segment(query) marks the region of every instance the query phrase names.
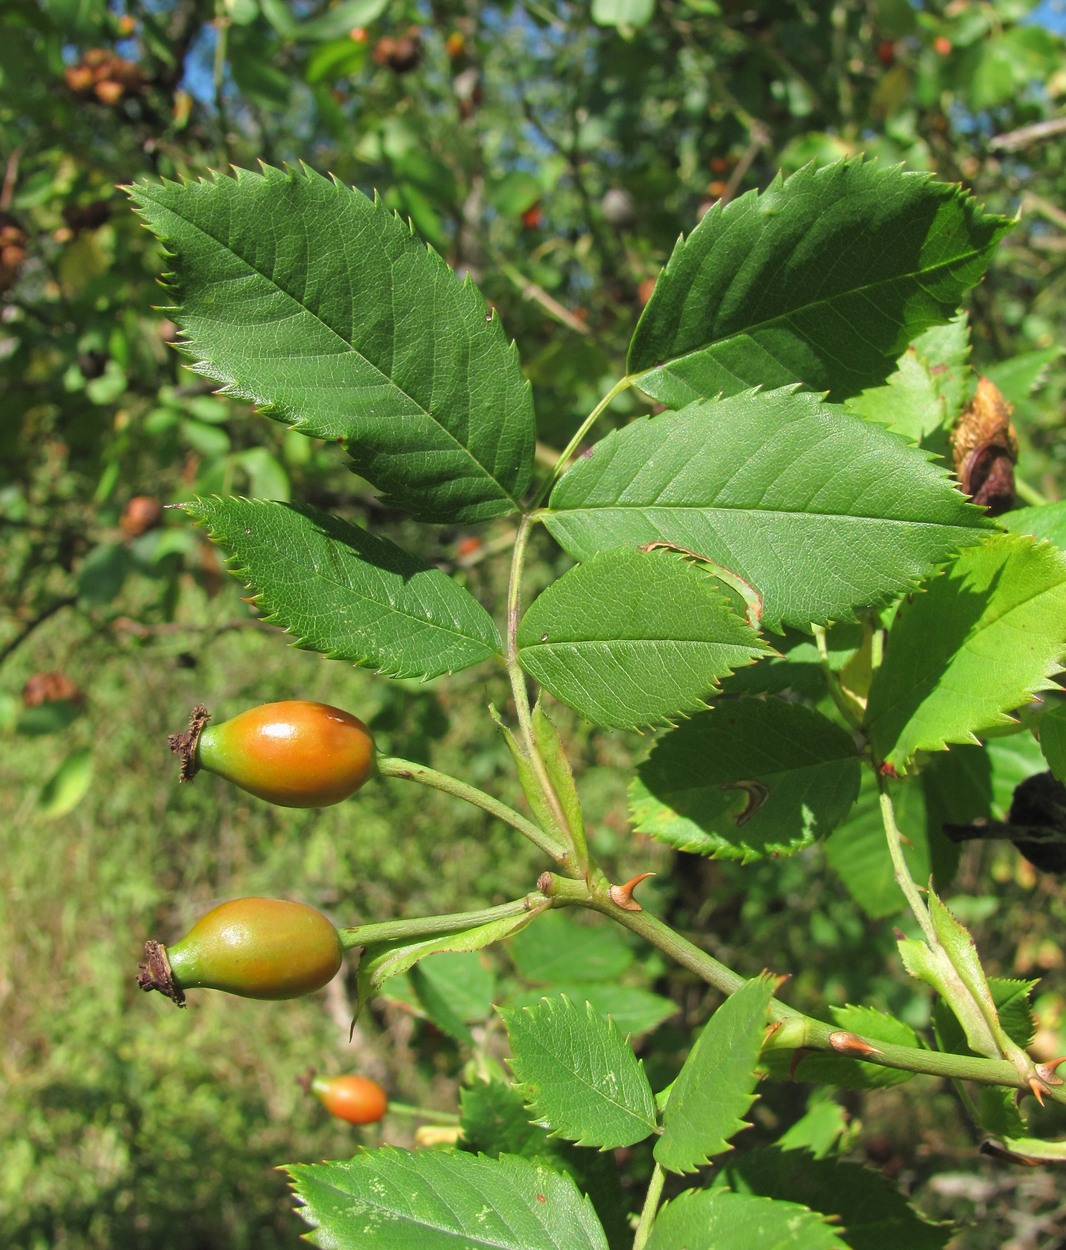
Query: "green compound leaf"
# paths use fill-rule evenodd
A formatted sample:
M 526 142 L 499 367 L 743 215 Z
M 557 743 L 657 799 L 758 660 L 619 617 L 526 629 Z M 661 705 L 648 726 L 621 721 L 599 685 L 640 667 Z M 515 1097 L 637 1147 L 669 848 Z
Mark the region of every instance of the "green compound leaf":
M 306 1238 L 322 1249 L 359 1246 L 384 1250 L 456 1250 L 460 1247 L 490 1247 L 494 1250 L 607 1250 L 607 1239 L 589 1201 L 581 1195 L 572 1180 L 542 1163 L 510 1155 L 495 1159 L 464 1153 L 425 1151 L 409 1152 L 388 1147 L 358 1155 L 346 1162 L 288 1166 L 301 1216 L 316 1230 Z
M 661 549 L 644 551 L 633 548 L 605 552 L 568 571 L 533 602 L 518 629 L 519 661 L 526 672 L 556 698 L 595 724 L 608 728 L 628 728 L 667 723 L 706 706 L 705 699 L 720 678 L 770 652 L 767 646 L 734 606 L 718 582 L 679 553 Z
M 822 715 L 801 705 L 776 699 L 744 698 L 719 704 L 661 737 L 647 760 L 640 765 L 630 788 L 630 814 L 636 829 L 678 849 L 746 861 L 766 855 L 796 852 L 829 832 L 847 815 L 860 791 L 861 765 L 852 736 Z
M 264 501 L 207 499 L 184 505 L 184 509 L 228 553 L 232 569 L 252 591 L 265 619 L 292 634 L 297 646 L 370 667 L 390 677 L 426 679 L 465 668 L 500 654 L 501 642 L 493 620 L 473 596 L 442 572 L 386 541 L 317 509 Z
M 733 394 L 757 385 L 777 387 L 798 381 L 839 401 L 884 381 L 907 346 L 922 330 L 953 317 L 963 292 L 978 281 L 1011 221 L 985 213 L 960 187 L 934 181 L 928 176 L 853 158 L 819 169 L 809 166 L 770 187 L 712 207 L 689 237 L 679 241 L 639 322 L 629 350 L 628 370 L 645 393 L 674 408 L 717 393 Z
M 663 1132 L 654 1149 L 654 1157 L 663 1168 L 676 1172 L 691 1172 L 729 1149 L 729 1140 L 747 1125 L 741 1118 L 753 1102 L 756 1079 L 755 1071 L 766 1026 L 775 981 L 765 974 L 746 983 L 718 1008 L 700 1035 L 672 1087 L 663 1114 Z
M 655 1099 L 640 1062 L 611 1019 L 600 1015 L 587 1002 L 579 1005 L 562 996 L 544 1000 L 535 1007 L 501 1011 L 512 1049 L 511 1065 L 517 1079 L 527 1087 L 529 1110 L 556 1134 L 582 1145 L 610 1149 L 631 1145 L 648 1137 L 657 1129 Z
M 820 1215 L 800 1205 L 744 1193 L 734 1193 L 722 1190 L 686 1190 L 659 1211 L 645 1250 L 793 1250 L 845 1250 L 846 1243 L 837 1236 Z
M 514 350 L 473 284 L 463 282 L 398 219 L 378 203 L 308 170 L 285 171 L 265 166 L 259 174 L 243 170 L 188 183 L 142 183 L 131 189 L 131 198 L 173 259 L 174 319 L 182 326 L 195 370 L 220 382 L 225 393 L 247 399 L 304 434 L 345 443 L 359 471 L 388 501 L 427 521 L 473 521 L 514 511 L 529 482 L 535 438 L 531 398 Z
M 725 567 L 762 594 L 764 626 L 774 631 L 853 618 L 854 608 L 879 605 L 907 590 L 962 546 L 979 541 L 989 522 L 959 494 L 943 469 L 932 464 L 927 454 L 879 426 L 792 388 L 695 403 L 679 412 L 635 421 L 605 438 L 570 468 L 553 491 L 544 523 L 560 544 L 579 561 L 611 548 L 665 541 Z
M 1000 534 L 962 553 L 949 569 L 926 584 L 925 590 L 900 606 L 887 638 L 884 660 L 871 685 L 867 711 L 867 728 L 875 755 L 902 772 L 917 750 L 942 750 L 948 743 L 974 742 L 982 732 L 1014 723 L 1008 713 L 1030 701 L 1038 691 L 1049 688 L 1066 645 L 1066 553 L 1022 536 Z

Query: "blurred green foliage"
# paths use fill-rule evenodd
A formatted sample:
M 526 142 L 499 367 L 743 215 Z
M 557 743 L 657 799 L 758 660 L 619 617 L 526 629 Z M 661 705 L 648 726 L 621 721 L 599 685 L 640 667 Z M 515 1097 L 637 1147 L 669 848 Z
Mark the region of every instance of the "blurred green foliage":
M 777 171 L 862 151 L 967 184 L 990 210 L 1023 214 L 971 304 L 978 367 L 1042 351 L 1015 402 L 1024 476 L 1052 498 L 1059 493 L 1066 372 L 1058 347 L 1066 306 L 1066 171 L 1057 119 L 1066 90 L 1062 39 L 1028 20 L 1026 0 L 834 3 L 662 0 L 639 29 L 595 24 L 582 3 L 479 4 L 474 0 L 374 2 L 8 0 L 0 49 L 0 805 L 5 886 L 0 904 L 0 1242 L 23 1250 L 291 1246 L 297 1234 L 278 1162 L 349 1155 L 360 1140 L 411 1141 L 406 1120 L 358 1133 L 332 1122 L 294 1083 L 306 1067 L 367 1072 L 402 1102 L 453 1111 L 464 1066 L 499 1062 L 499 1023 L 463 1018 L 478 1040 L 477 1057 L 422 1016 L 427 986 L 409 982 L 360 1020 L 351 1046 L 352 976 L 312 999 L 271 1005 L 201 996 L 186 1013 L 137 992 L 133 973 L 145 937 L 173 938 L 216 901 L 242 894 L 293 894 L 344 923 L 492 904 L 528 891 L 542 866 L 527 847 L 464 806 L 390 782 L 326 812 L 277 811 L 206 776 L 180 789 L 164 742 L 198 700 L 225 716 L 271 698 L 317 698 L 351 709 L 372 725 L 383 748 L 455 773 L 519 803 L 505 747 L 479 709 L 505 689 L 466 675 L 426 687 L 385 682 L 295 651 L 252 617 L 205 542 L 163 504 L 210 492 L 306 499 L 371 525 L 398 526 L 334 453 L 213 394 L 167 345 L 175 331 L 157 311 L 160 257 L 114 186 L 147 175 L 194 178 L 211 166 L 302 160 L 383 197 L 496 305 L 535 387 L 541 439 L 559 447 L 613 378 L 648 290 L 679 232 L 690 229 L 707 203 L 768 183 Z M 923 1025 L 926 996 L 896 977 L 892 922 L 863 919 L 814 848 L 793 860 L 744 867 L 679 857 L 629 835 L 623 811 L 628 772 L 646 744 L 622 735 L 593 736 L 558 713 L 581 780 L 596 855 L 610 867 L 663 869 L 641 896 L 697 940 L 714 934 L 721 958 L 745 972 L 793 968 L 792 1001 L 801 1008 L 861 1001 Z M 827 1133 L 861 1118 L 867 1159 L 905 1175 L 931 1212 L 973 1218 L 960 1247 L 1034 1246 L 1063 1228 L 1056 1189 L 974 1159 L 952 1096 L 883 1091 L 834 1099 Z M 1061 966 L 1062 891 L 1013 856 L 975 844 L 964 854 L 956 889 L 974 896 L 973 929 L 991 970 L 1030 977 Z M 654 1062 L 667 1072 L 709 1010 L 705 987 L 653 961 L 625 976 L 677 1005 L 656 1034 Z M 498 604 L 502 585 L 491 556 L 509 548 L 503 524 L 466 534 L 443 529 L 426 559 L 464 570 L 478 596 Z M 754 1129 L 770 1141 L 807 1106 L 805 1086 L 767 1085 Z M 505 997 L 535 990 L 506 950 L 490 956 Z M 1044 1029 L 1062 1029 L 1063 1001 L 1051 993 L 1036 1002 Z M 552 579 L 545 555 L 529 590 Z

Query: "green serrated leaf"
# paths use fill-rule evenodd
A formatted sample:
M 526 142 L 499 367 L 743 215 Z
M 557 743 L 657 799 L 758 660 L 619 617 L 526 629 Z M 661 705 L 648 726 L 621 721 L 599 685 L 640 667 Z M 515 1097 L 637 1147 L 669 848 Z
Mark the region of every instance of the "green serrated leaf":
M 129 194 L 174 261 L 171 279 L 179 303 L 172 313 L 186 335 L 184 346 L 198 371 L 305 434 L 346 444 L 358 472 L 375 486 L 387 501 L 427 521 L 473 521 L 514 511 L 530 480 L 535 426 L 530 396 L 514 350 L 472 283 L 462 282 L 385 207 L 308 170 L 284 171 L 263 165 L 261 173 L 242 170 L 189 183 L 140 183 Z
M 798 380 L 839 400 L 882 382 L 910 342 L 928 327 L 953 317 L 963 292 L 979 279 L 1011 221 L 987 214 L 959 188 L 919 174 L 851 158 L 819 169 L 811 165 L 760 193 L 752 192 L 711 208 L 688 238 L 678 242 L 639 323 L 630 346 L 628 369 L 644 392 L 673 408 L 721 392 L 732 394 L 755 385 L 782 386 Z
M 404 1151 L 388 1147 L 358 1155 L 346 1162 L 288 1166 L 301 1217 L 316 1230 L 307 1239 L 321 1247 L 363 1246 L 392 1250 L 455 1250 L 459 1246 L 491 1246 L 496 1250 L 608 1250 L 605 1234 L 587 1198 L 582 1197 L 572 1180 L 540 1162 L 509 1155 L 494 1159 L 460 1152 Z
M 610 728 L 629 728 L 666 723 L 706 706 L 705 699 L 720 677 L 770 651 L 715 581 L 676 551 L 626 549 L 605 552 L 568 571 L 535 600 L 518 626 L 519 661 L 526 672 L 563 703 L 597 725 Z
M 878 1173 L 857 1164 L 814 1158 L 805 1152 L 764 1148 L 729 1157 L 714 1179 L 712 1193 L 725 1187 L 735 1192 L 797 1203 L 832 1219 L 850 1250 L 895 1250 L 896 1246 L 911 1250 L 943 1250 L 952 1235 L 952 1229 L 927 1223 L 907 1202 L 897 1185 Z
M 184 505 L 186 512 L 228 552 L 234 572 L 247 583 L 266 619 L 294 635 L 295 645 L 372 668 L 391 677 L 425 679 L 466 668 L 500 653 L 499 633 L 484 607 L 446 574 L 386 541 L 317 509 L 263 501 L 210 499 Z
M 1050 686 L 1066 644 L 1066 553 L 1017 535 L 999 535 L 963 552 L 946 572 L 929 581 L 922 592 L 900 606 L 886 641 L 885 659 L 872 681 L 867 710 L 867 729 L 875 755 L 901 773 L 918 750 L 943 750 L 948 743 L 974 742 L 979 733 L 1014 723 L 1008 713 L 1031 700 L 1035 693 Z
M 693 1172 L 715 1156 L 730 1149 L 729 1140 L 746 1125 L 742 1117 L 755 1098 L 756 1066 L 765 1031 L 775 981 L 765 974 L 746 983 L 720 1006 L 703 1029 L 671 1089 L 663 1114 L 663 1133 L 655 1144 L 654 1155 L 661 1167 L 674 1172 Z
M 540 1125 L 531 1123 L 518 1087 L 492 1079 L 460 1090 L 461 1120 L 465 1148 L 475 1153 L 521 1155 L 527 1159 L 538 1160 L 571 1176 L 580 1190 L 591 1198 L 604 1225 L 611 1246 L 627 1245 L 632 1239 L 632 1230 L 625 1220 L 632 1198 L 623 1188 L 623 1176 L 612 1154 L 583 1149 L 558 1137 L 551 1137 Z
M 658 1125 L 654 1097 L 642 1065 L 610 1017 L 600 1016 L 587 1001 L 579 1005 L 562 996 L 544 1000 L 532 1008 L 501 1010 L 512 1049 L 511 1065 L 517 1079 L 527 1087 L 529 1108 L 552 1132 L 582 1145 L 610 1149 L 635 1144 L 652 1134 Z
M 695 403 L 678 412 L 635 421 L 606 437 L 570 468 L 554 489 L 544 523 L 564 548 L 579 560 L 612 548 L 660 542 L 671 544 L 718 563 L 746 581 L 763 597 L 763 625 L 778 632 L 787 624 L 803 630 L 833 620 L 852 619 L 855 608 L 878 605 L 908 589 L 961 546 L 979 541 L 989 522 L 962 498 L 945 473 L 923 452 L 894 434 L 805 392 L 787 388 Z
M 769 854 L 790 854 L 825 836 L 847 815 L 860 790 L 861 764 L 852 736 L 818 712 L 783 700 L 743 698 L 722 703 L 708 712 L 699 714 L 660 739 L 630 785 L 630 814 L 636 829 L 681 850 L 748 861 Z
M 719 1247 L 738 1250 L 843 1250 L 845 1244 L 819 1215 L 798 1204 L 721 1190 L 686 1190 L 660 1208 L 645 1250 L 715 1250 Z

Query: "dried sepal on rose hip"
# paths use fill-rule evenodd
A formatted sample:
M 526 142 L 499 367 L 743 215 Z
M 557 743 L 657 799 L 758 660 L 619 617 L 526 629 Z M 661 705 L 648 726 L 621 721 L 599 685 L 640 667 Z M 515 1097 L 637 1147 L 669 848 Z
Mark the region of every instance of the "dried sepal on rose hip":
M 326 985 L 341 968 L 343 949 L 337 929 L 325 915 L 309 905 L 293 901 L 250 897 L 225 902 L 201 918 L 181 940 L 169 947 L 151 940 L 146 943 L 146 962 L 139 965 L 138 984 L 144 991 L 159 990 L 179 1006 L 185 1006 L 185 991 L 196 988 L 218 989 L 241 997 L 269 1000 L 290 999 L 310 994 Z
M 380 1084 L 369 1078 L 355 1074 L 332 1076 L 320 1076 L 313 1069 L 297 1081 L 306 1091 L 315 1095 L 331 1115 L 357 1125 L 376 1123 L 383 1118 L 388 1109 L 388 1100 L 386 1092 Z
M 202 705 L 194 709 L 187 732 L 169 737 L 169 746 L 181 759 L 181 781 L 191 780 L 200 769 L 219 775 L 251 794 L 281 807 L 318 808 L 338 803 L 354 794 L 372 776 L 374 765 L 374 740 L 366 724 L 344 710 L 318 702 L 294 700 L 264 704 L 217 724 L 211 724 L 209 714 Z

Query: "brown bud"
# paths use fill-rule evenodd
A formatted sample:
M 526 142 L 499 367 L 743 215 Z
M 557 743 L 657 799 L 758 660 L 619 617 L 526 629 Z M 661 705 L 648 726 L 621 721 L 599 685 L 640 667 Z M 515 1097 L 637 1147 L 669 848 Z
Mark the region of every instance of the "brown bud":
M 952 433 L 952 449 L 956 475 L 963 491 L 994 516 L 1011 509 L 1014 502 L 1014 468 L 1018 455 L 1017 437 L 1010 420 L 1011 408 L 995 385 L 988 378 L 980 377 L 972 403 L 961 415 Z

